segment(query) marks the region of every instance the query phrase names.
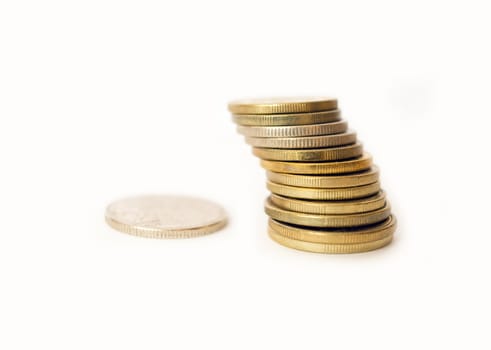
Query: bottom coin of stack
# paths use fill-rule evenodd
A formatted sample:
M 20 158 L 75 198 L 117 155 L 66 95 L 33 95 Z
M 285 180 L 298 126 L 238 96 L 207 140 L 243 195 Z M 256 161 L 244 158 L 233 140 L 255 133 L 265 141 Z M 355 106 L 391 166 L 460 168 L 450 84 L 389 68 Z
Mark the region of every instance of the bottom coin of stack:
M 396 221 L 379 181 L 379 168 L 373 164 L 371 155 L 363 151 L 363 146 L 356 140 L 356 133 L 347 129 L 347 123 L 341 119 L 336 100 L 327 98 L 310 98 L 304 99 L 242 101 L 230 103 L 229 108 L 233 114 L 235 122 L 239 124 L 238 132 L 246 136 L 246 142 L 253 146 L 253 153 L 262 159 L 261 164 L 267 171 L 267 187 L 271 192 L 265 203 L 265 211 L 269 218 L 268 233 L 273 240 L 287 247 L 318 253 L 353 253 L 374 250 L 390 243 L 396 228 Z

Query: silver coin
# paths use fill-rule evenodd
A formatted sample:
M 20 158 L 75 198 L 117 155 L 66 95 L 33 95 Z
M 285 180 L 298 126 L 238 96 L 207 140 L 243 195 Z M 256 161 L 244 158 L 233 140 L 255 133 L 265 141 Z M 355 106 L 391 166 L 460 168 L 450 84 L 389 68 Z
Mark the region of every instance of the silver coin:
M 343 120 L 335 122 L 309 125 L 279 126 L 238 126 L 237 131 L 241 134 L 248 137 L 299 137 L 336 134 L 346 132 L 348 128 L 348 123 Z
M 246 142 L 252 146 L 256 147 L 265 148 L 288 149 L 300 149 L 317 148 L 342 146 L 356 143 L 357 136 L 355 131 L 349 131 L 344 133 L 331 135 L 313 136 L 300 137 L 276 138 L 246 137 Z
M 182 196 L 149 195 L 123 199 L 113 202 L 107 207 L 105 215 L 107 224 L 121 232 L 151 238 L 188 238 L 200 236 L 215 232 L 226 225 L 227 215 L 222 207 L 210 201 L 198 198 Z

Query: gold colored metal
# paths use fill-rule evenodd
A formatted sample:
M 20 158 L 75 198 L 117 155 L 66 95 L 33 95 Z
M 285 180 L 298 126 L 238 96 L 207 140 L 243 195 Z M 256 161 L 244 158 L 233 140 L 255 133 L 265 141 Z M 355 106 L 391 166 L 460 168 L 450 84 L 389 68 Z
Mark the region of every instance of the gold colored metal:
M 228 106 L 229 111 L 235 114 L 272 114 L 295 113 L 315 112 L 336 109 L 337 107 L 337 101 L 335 98 L 325 97 L 308 97 L 302 98 L 292 97 L 284 97 L 282 98 L 267 98 L 259 99 L 239 100 L 230 102 Z
M 371 212 L 351 214 L 341 215 L 329 215 L 311 214 L 295 212 L 279 208 L 268 198 L 265 203 L 265 213 L 275 220 L 298 225 L 312 227 L 352 227 L 369 225 L 377 223 L 387 219 L 390 215 L 390 206 L 387 201 L 383 208 Z
M 351 214 L 368 212 L 383 208 L 385 206 L 386 198 L 384 191 L 381 191 L 373 196 L 353 200 L 337 201 L 304 200 L 285 197 L 271 193 L 270 198 L 272 203 L 282 209 L 298 212 L 326 215 L 335 214 Z
M 341 120 L 341 113 L 339 109 L 308 113 L 286 114 L 265 114 L 261 115 L 249 114 L 233 114 L 233 118 L 234 122 L 240 125 L 245 126 L 292 126 L 316 124 L 335 122 Z
M 253 148 L 253 154 L 262 159 L 270 160 L 287 161 L 310 162 L 341 160 L 343 160 L 357 157 L 363 154 L 363 147 L 361 143 L 358 142 L 352 145 L 329 148 L 307 149 L 286 149 L 264 148 Z
M 278 184 L 282 184 L 290 186 L 304 187 L 323 188 L 351 187 L 367 185 L 375 182 L 379 180 L 379 171 L 378 167 L 374 165 L 371 169 L 362 172 L 340 175 L 303 175 L 279 173 L 267 171 L 267 177 L 270 181 Z
M 105 217 L 108 224 L 115 229 L 121 232 L 149 238 L 190 238 L 210 234 L 224 227 L 227 221 L 226 213 L 219 205 L 203 199 L 179 196 L 156 196 L 144 196 L 128 198 L 114 202 L 107 207 Z
M 299 137 L 336 134 L 342 133 L 348 131 L 348 123 L 343 120 L 335 122 L 318 124 L 308 125 L 278 126 L 237 126 L 237 131 L 241 134 L 248 137 Z
M 268 230 L 270 237 L 276 242 L 284 246 L 295 249 L 309 252 L 331 254 L 342 254 L 366 252 L 381 248 L 389 244 L 393 238 L 393 234 L 379 240 L 370 242 L 353 244 L 337 244 L 315 243 L 288 238 L 279 234 L 270 227 Z
M 351 173 L 369 169 L 372 165 L 372 156 L 365 152 L 361 157 L 354 159 L 341 161 L 321 162 L 316 163 L 312 162 L 305 163 L 295 162 L 285 162 L 279 161 L 261 160 L 261 166 L 267 170 L 281 173 L 298 174 L 327 175 Z
M 347 131 L 349 132 L 331 135 L 312 136 L 300 137 L 278 138 L 250 137 L 246 137 L 246 142 L 254 147 L 269 148 L 292 149 L 305 149 L 329 147 L 342 146 L 356 143 L 356 133 L 352 131 Z
M 350 244 L 363 243 L 375 241 L 385 238 L 394 234 L 396 227 L 396 219 L 392 214 L 388 219 L 378 224 L 355 228 L 328 229 L 318 228 L 311 228 L 282 223 L 272 219 L 269 220 L 269 227 L 278 234 L 291 239 L 315 243 L 338 244 Z
M 312 188 L 291 186 L 274 183 L 270 181 L 267 181 L 267 187 L 272 193 L 288 197 L 300 199 L 327 200 L 333 201 L 350 199 L 363 198 L 375 194 L 380 191 L 380 184 L 378 181 L 374 183 L 366 185 L 353 187 L 333 188 Z

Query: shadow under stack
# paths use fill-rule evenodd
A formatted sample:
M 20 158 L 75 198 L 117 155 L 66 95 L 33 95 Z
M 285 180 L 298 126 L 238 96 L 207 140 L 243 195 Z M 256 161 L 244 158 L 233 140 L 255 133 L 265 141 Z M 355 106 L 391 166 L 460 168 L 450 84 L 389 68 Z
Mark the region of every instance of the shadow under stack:
M 396 220 L 392 213 L 385 193 L 380 187 L 378 167 L 373 164 L 371 155 L 365 152 L 354 131 L 349 129 L 346 121 L 342 120 L 336 98 L 284 98 L 234 101 L 228 104 L 238 131 L 253 148 L 253 153 L 261 159 L 261 166 L 267 170 L 267 187 L 271 192 L 265 203 L 265 212 L 270 217 L 268 231 L 271 238 L 278 243 L 291 248 L 318 253 L 355 253 L 378 249 L 390 243 L 396 228 Z

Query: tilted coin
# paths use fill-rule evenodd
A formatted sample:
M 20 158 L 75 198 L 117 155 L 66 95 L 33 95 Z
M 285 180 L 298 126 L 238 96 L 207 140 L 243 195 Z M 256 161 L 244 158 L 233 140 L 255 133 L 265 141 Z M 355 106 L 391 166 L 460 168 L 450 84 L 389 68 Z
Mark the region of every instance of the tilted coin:
M 307 200 L 291 198 L 282 196 L 272 193 L 270 196 L 272 203 L 273 203 L 280 208 L 291 211 L 315 214 L 350 214 L 367 212 L 383 208 L 385 206 L 386 198 L 384 191 L 381 191 L 373 196 L 351 200 L 325 201 L 317 200 Z
M 297 225 L 313 227 L 350 227 L 363 226 L 377 223 L 387 219 L 390 215 L 390 206 L 387 201 L 383 208 L 369 212 L 343 215 L 342 214 L 334 215 L 327 215 L 300 213 L 282 209 L 277 206 L 268 198 L 265 203 L 265 211 L 267 215 L 276 220 Z
M 227 217 L 223 208 L 216 204 L 206 200 L 198 198 L 181 196 L 162 196 L 154 195 L 128 198 L 114 202 L 107 207 L 105 217 L 108 224 L 115 229 L 124 233 L 151 238 L 188 238 L 200 236 L 215 232 L 226 225 Z
M 230 102 L 228 106 L 229 111 L 235 114 L 270 114 L 293 113 L 315 112 L 336 109 L 337 107 L 337 101 L 335 98 L 327 97 L 282 97 L 278 98 L 267 98 L 257 99 L 239 100 Z
M 322 135 L 328 135 L 342 133 L 348 131 L 348 123 L 343 120 L 335 122 L 318 124 L 308 125 L 278 126 L 237 126 L 237 131 L 244 136 L 253 137 L 298 137 Z
M 342 146 L 356 143 L 356 132 L 349 131 L 345 133 L 330 135 L 310 136 L 300 137 L 278 138 L 250 137 L 246 137 L 246 142 L 254 147 L 269 148 L 294 149 L 305 149 L 329 147 Z
M 312 188 L 291 186 L 279 184 L 269 181 L 267 183 L 267 187 L 272 193 L 288 197 L 300 199 L 326 200 L 330 200 L 334 201 L 339 200 L 353 199 L 366 197 L 374 194 L 380 191 L 380 184 L 378 181 L 374 183 L 366 185 L 353 187 L 331 188 Z
M 370 242 L 351 244 L 337 244 L 315 243 L 292 239 L 279 234 L 270 227 L 268 231 L 271 238 L 276 242 L 284 246 L 298 250 L 317 253 L 336 254 L 342 254 L 366 252 L 381 248 L 389 244 L 393 240 L 393 235 L 390 235 L 382 239 Z
M 363 147 L 361 143 L 358 142 L 351 145 L 338 147 L 311 149 L 287 149 L 265 148 L 253 148 L 253 154 L 262 159 L 271 160 L 287 161 L 310 162 L 328 161 L 337 160 L 343 160 L 357 157 L 363 154 Z
M 379 171 L 378 167 L 374 165 L 368 170 L 362 172 L 340 175 L 307 175 L 289 174 L 267 171 L 267 177 L 270 181 L 278 184 L 282 184 L 290 186 L 324 188 L 351 187 L 370 184 L 379 180 Z
M 395 232 L 396 226 L 396 220 L 392 214 L 388 219 L 378 224 L 353 228 L 313 228 L 283 223 L 269 218 L 269 227 L 282 236 L 293 239 L 315 243 L 340 244 L 350 244 L 370 242 L 379 240 L 391 235 Z
M 299 162 L 292 162 L 261 160 L 261 166 L 267 170 L 281 173 L 298 174 L 314 174 L 319 175 L 342 174 L 361 171 L 369 169 L 372 165 L 372 158 L 370 154 L 364 153 L 363 155 L 355 159 L 345 160 L 341 161 L 321 162 L 314 163 L 314 162 L 303 163 Z
M 244 126 L 288 126 L 305 125 L 327 123 L 339 121 L 341 118 L 341 113 L 339 109 L 333 109 L 335 110 L 307 113 L 285 114 L 266 114 L 262 115 L 250 114 L 233 114 L 233 119 L 235 123 Z

